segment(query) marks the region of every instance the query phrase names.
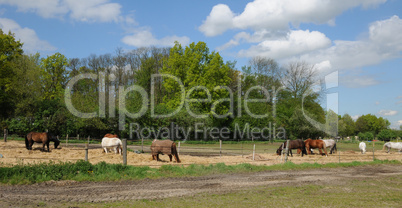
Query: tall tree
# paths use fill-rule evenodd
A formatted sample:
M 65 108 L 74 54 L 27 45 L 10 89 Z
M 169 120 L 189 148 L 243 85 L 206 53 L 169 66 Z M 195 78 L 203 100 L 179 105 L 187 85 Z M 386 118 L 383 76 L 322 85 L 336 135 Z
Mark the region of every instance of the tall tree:
M 44 95 L 44 99 L 59 99 L 62 97 L 64 88 L 65 88 L 67 81 L 68 71 L 67 73 L 66 67 L 68 66 L 68 62 L 67 58 L 63 55 L 59 53 L 55 53 L 55 54 L 48 57 L 42 60 L 41 65 L 41 78 L 43 89 Z
M 0 118 L 5 118 L 11 115 L 14 111 L 14 107 L 15 99 L 13 98 L 15 91 L 12 87 L 12 83 L 17 79 L 15 70 L 16 66 L 16 61 L 22 56 L 23 52 L 22 48 L 23 44 L 15 39 L 14 35 L 10 32 L 6 35 L 0 28 L 0 108 L 2 109 L 0 112 Z

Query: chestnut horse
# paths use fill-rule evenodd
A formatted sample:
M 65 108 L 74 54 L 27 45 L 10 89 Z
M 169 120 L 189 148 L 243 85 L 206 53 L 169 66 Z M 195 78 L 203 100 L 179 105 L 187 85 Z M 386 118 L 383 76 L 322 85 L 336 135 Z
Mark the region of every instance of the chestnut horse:
M 300 139 L 296 139 L 298 140 L 290 140 L 289 144 L 289 149 L 288 156 L 290 151 L 291 156 L 293 157 L 292 151 L 290 150 L 294 149 L 298 149 L 298 154 L 299 154 L 301 150 L 302 154 L 302 158 L 304 154 L 307 155 L 306 149 L 305 147 L 305 143 Z M 287 145 L 287 141 L 286 141 L 276 150 L 277 155 L 280 155 L 282 153 L 283 149 L 285 149 Z
M 318 148 L 321 155 L 325 155 L 328 156 L 327 150 L 326 149 L 326 145 L 324 141 L 322 140 L 316 140 L 308 139 L 303 142 L 305 142 L 305 146 L 309 154 L 311 154 L 310 148 L 311 149 L 313 149 Z M 325 154 L 322 153 L 322 150 L 324 150 Z
M 57 149 L 57 148 L 60 143 L 60 141 L 51 134 L 50 133 L 42 132 L 44 133 L 34 132 L 29 132 L 25 137 L 26 148 L 29 150 L 32 150 L 32 144 L 33 146 L 34 142 L 41 143 L 43 144 L 42 151 L 45 151 L 45 146 L 47 146 L 47 151 L 50 152 L 49 147 L 50 140 L 54 142 L 54 148 Z

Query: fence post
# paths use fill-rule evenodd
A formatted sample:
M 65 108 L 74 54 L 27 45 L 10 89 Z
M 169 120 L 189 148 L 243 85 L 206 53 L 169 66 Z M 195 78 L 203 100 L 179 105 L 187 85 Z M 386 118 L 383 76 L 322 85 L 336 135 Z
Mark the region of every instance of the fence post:
M 68 133 L 66 136 L 66 148 L 68 145 Z
M 4 132 L 4 142 L 7 142 L 8 131 L 5 127 Z
M 340 152 L 337 147 L 337 151 L 339 156 L 339 164 L 340 162 L 340 157 L 341 159 L 340 154 Z
M 79 140 L 79 134 L 77 134 L 77 140 Z
M 85 161 L 88 161 L 88 143 L 86 143 L 85 146 Z
M 89 145 L 90 140 L 90 136 L 88 136 L 87 144 L 88 143 Z
M 285 164 L 287 162 L 289 150 L 288 145 L 289 147 L 289 140 L 287 140 L 286 145 L 285 158 Z
M 142 151 L 140 152 L 144 153 L 143 146 L 143 142 L 144 140 L 142 136 L 141 137 L 141 141 Z
M 127 139 L 123 139 L 122 141 L 123 145 L 123 151 L 122 149 L 123 153 L 123 165 L 127 165 Z
M 220 158 L 222 155 L 222 140 L 219 140 L 220 144 Z
M 375 159 L 374 153 L 375 149 L 374 151 L 375 142 L 373 140 L 373 162 Z
M 255 145 L 254 143 L 253 150 L 253 162 L 255 159 Z
M 180 140 L 178 143 L 178 156 L 180 153 Z

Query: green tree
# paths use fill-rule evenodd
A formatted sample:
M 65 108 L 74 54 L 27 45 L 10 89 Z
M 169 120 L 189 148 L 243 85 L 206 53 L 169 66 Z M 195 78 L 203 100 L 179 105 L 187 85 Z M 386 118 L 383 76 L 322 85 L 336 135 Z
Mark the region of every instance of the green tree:
M 191 108 L 191 111 L 197 114 L 210 114 L 225 115 L 229 110 L 229 103 L 218 101 L 223 98 L 229 98 L 229 91 L 219 86 L 227 86 L 231 83 L 230 74 L 230 67 L 224 63 L 222 57 L 216 52 L 210 52 L 208 47 L 204 42 L 192 43 L 184 49 L 177 41 L 175 45 L 170 51 L 169 57 L 163 68 L 162 73 L 173 75 L 178 78 L 183 83 L 186 95 L 190 99 L 196 100 L 207 99 L 208 97 L 207 91 L 210 91 L 211 100 L 206 102 L 194 102 L 188 103 Z M 176 82 L 178 81 L 168 78 L 164 80 L 164 86 L 168 94 L 165 96 L 165 100 L 168 106 L 173 109 L 177 107 L 180 103 L 182 98 L 182 93 L 180 89 L 180 85 Z M 197 88 L 198 86 L 205 87 L 206 89 Z
M 41 65 L 41 79 L 43 88 L 44 95 L 44 99 L 54 99 L 61 98 L 63 94 L 65 86 L 67 82 L 68 73 L 66 69 L 68 65 L 68 61 L 66 57 L 58 52 L 53 55 L 49 56 L 45 59 L 42 60 Z
M 10 32 L 6 35 L 0 28 L 0 108 L 2 109 L 0 112 L 0 118 L 6 118 L 13 114 L 15 107 L 16 100 L 14 96 L 16 93 L 12 83 L 16 80 L 18 80 L 18 77 L 16 77 L 16 61 L 22 56 L 23 52 L 22 48 L 23 44 L 15 39 L 14 35 Z
M 384 141 L 384 140 L 388 141 L 392 139 L 397 137 L 396 133 L 392 130 L 388 129 L 384 129 L 382 130 L 381 130 L 377 136 L 378 138 L 379 139 Z
M 356 130 L 356 126 L 354 121 L 350 115 L 349 114 L 345 114 L 339 121 L 339 135 L 344 137 L 347 136 L 351 136 L 355 135 Z

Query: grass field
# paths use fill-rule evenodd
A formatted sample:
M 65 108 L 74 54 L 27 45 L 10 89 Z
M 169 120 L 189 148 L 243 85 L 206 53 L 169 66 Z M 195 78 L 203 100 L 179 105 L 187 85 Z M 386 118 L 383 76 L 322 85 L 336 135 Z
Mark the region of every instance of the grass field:
M 383 177 L 372 179 L 353 179 L 338 183 L 334 183 L 323 185 L 309 184 L 305 184 L 294 186 L 290 184 L 285 186 L 259 187 L 246 190 L 229 193 L 219 194 L 210 194 L 206 193 L 188 197 L 180 197 L 152 200 L 119 201 L 115 202 L 97 203 L 64 203 L 62 207 L 161 207 L 262 207 L 357 207 L 400 207 L 402 202 L 401 196 L 402 186 L 402 175 L 390 177 Z M 46 206 L 46 202 L 40 205 Z

